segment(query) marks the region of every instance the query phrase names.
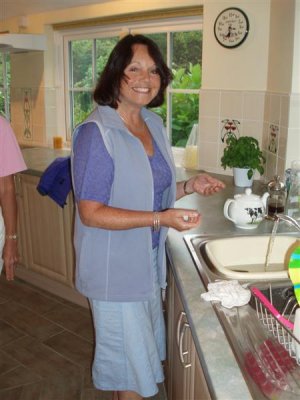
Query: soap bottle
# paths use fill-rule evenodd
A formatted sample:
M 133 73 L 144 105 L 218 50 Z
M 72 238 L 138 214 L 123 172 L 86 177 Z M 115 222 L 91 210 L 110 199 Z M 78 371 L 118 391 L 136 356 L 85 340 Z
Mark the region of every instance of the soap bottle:
M 275 175 L 273 180 L 271 180 L 268 184 L 268 188 L 269 196 L 267 200 L 267 214 L 269 218 L 273 218 L 275 214 L 283 213 L 285 208 L 286 198 L 286 194 L 285 187 L 284 183 L 280 180 L 280 176 L 279 175 Z
M 198 167 L 198 124 L 194 124 L 189 136 L 184 152 L 183 163 L 183 167 L 187 169 L 197 169 Z

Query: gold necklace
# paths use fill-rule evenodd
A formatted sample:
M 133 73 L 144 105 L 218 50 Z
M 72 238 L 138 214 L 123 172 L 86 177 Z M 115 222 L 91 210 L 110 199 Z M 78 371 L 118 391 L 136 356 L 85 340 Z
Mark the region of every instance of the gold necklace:
M 117 109 L 117 112 L 124 123 L 127 127 L 131 126 L 127 119 L 126 118 L 121 112 L 122 111 L 118 111 Z M 142 123 L 143 129 L 146 125 L 146 124 L 144 120 L 142 118 Z
M 117 111 L 118 114 L 124 123 L 127 125 L 128 123 L 125 118 L 120 111 Z

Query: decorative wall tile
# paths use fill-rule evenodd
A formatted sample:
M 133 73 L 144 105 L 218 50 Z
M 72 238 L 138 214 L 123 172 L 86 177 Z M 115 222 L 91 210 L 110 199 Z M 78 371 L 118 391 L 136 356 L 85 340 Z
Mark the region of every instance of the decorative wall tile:
M 225 145 L 220 138 L 226 136 L 225 126 L 230 121 L 237 120 L 239 135 L 252 136 L 258 140 L 266 157 L 265 176 L 261 178 L 267 180 L 283 170 L 288 161 L 287 154 L 291 157 L 299 158 L 300 140 L 300 131 L 290 133 L 291 119 L 295 127 L 300 125 L 300 96 L 283 93 L 257 92 L 245 91 L 247 92 L 206 90 L 201 92 L 200 115 L 200 133 L 199 137 L 200 151 L 199 167 L 226 175 L 232 173 L 228 169 L 224 171 L 220 160 L 223 154 Z M 213 147 L 211 142 L 217 136 L 211 132 L 217 128 L 219 137 Z M 218 122 L 214 120 L 211 116 L 215 111 L 219 109 Z M 260 175 L 256 174 L 255 179 L 259 179 Z
M 278 125 L 272 124 L 270 124 L 269 138 L 268 145 L 268 149 L 271 153 L 276 154 L 278 150 L 278 143 L 279 129 Z
M 32 139 L 32 98 L 31 89 L 29 88 L 24 88 L 22 89 L 23 95 L 23 115 L 24 119 L 23 138 L 26 140 Z
M 239 120 L 231 119 L 223 119 L 221 122 L 221 141 L 224 143 L 226 143 L 226 139 L 232 135 L 238 137 L 240 136 L 239 125 L 240 127 L 240 122 Z

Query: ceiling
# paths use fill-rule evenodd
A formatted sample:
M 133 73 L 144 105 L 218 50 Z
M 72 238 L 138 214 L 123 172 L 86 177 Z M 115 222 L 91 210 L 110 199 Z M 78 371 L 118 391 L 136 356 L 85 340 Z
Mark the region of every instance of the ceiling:
M 23 16 L 62 9 L 87 5 L 101 3 L 105 2 L 107 0 L 0 0 L 0 21 L 14 17 Z

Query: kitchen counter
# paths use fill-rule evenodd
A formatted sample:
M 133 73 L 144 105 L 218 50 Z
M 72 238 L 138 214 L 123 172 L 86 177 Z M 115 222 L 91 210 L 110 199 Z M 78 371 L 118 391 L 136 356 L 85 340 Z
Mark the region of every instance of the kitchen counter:
M 221 175 L 213 175 L 226 182 L 226 189 L 210 197 L 205 197 L 194 194 L 185 197 L 176 202 L 176 207 L 198 209 L 202 215 L 201 224 L 198 228 L 182 233 L 170 229 L 167 241 L 167 249 L 189 322 L 199 357 L 210 389 L 214 398 L 222 400 L 246 400 L 252 398 L 222 327 L 210 302 L 206 302 L 200 298 L 201 293 L 205 292 L 205 288 L 194 265 L 188 250 L 183 240 L 184 233 L 206 235 L 253 235 L 271 233 L 274 222 L 265 220 L 255 230 L 244 230 L 235 227 L 233 223 L 223 217 L 223 206 L 226 199 L 231 198 L 237 193 L 243 193 L 245 189 L 233 187 L 233 177 Z M 265 191 L 265 185 L 256 180 L 253 185 L 253 193 L 260 194 Z M 180 168 L 177 172 L 178 180 L 183 180 L 193 174 Z M 289 226 L 282 224 L 278 228 L 278 233 L 294 231 Z
M 36 176 L 41 176 L 45 170 L 53 160 L 59 157 L 65 157 L 70 155 L 70 149 L 62 149 L 58 150 L 50 148 L 36 147 L 38 148 L 23 148 L 22 153 L 26 164 L 28 168 L 24 173 Z
M 226 198 L 233 198 L 235 193 L 243 193 L 245 189 L 234 187 L 232 176 L 214 175 L 226 182 L 226 189 L 221 192 L 209 197 L 205 197 L 194 194 L 185 197 L 176 202 L 176 207 L 198 209 L 202 215 L 201 224 L 198 228 L 187 232 L 180 232 L 170 229 L 167 241 L 167 250 L 175 277 L 187 315 L 196 347 L 212 397 L 221 400 L 246 400 L 252 398 L 220 322 L 211 304 L 202 300 L 200 296 L 205 290 L 204 286 L 195 267 L 191 257 L 183 239 L 185 233 L 189 233 L 205 235 L 226 235 L 257 234 L 270 233 L 274 224 L 270 221 L 263 221 L 256 230 L 242 230 L 237 228 L 223 216 L 223 206 Z M 22 150 L 28 169 L 25 173 L 31 175 L 40 176 L 47 166 L 57 157 L 64 157 L 70 154 L 70 150 L 56 150 L 44 148 L 31 148 Z M 193 172 L 187 171 L 182 168 L 177 169 L 177 181 L 182 180 L 192 176 Z M 260 181 L 254 181 L 253 192 L 259 194 L 264 193 L 265 187 Z M 285 224 L 279 227 L 279 232 L 292 230 Z

